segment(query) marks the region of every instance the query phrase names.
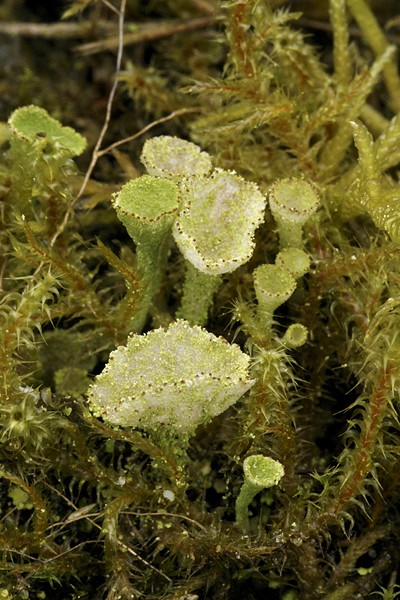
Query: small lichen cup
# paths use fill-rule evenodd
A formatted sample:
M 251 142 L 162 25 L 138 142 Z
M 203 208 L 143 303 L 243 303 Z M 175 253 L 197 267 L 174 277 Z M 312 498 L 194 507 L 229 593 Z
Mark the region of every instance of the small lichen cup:
M 28 105 L 16 109 L 11 115 L 8 122 L 11 131 L 9 157 L 11 165 L 12 183 L 10 194 L 10 201 L 13 207 L 28 220 L 45 220 L 47 216 L 48 197 L 56 197 L 58 201 L 49 208 L 48 227 L 50 222 L 54 222 L 58 206 L 68 196 L 65 192 L 68 176 L 75 168 L 71 159 L 79 155 L 85 150 L 87 143 L 85 138 L 70 127 L 64 126 L 57 120 L 50 116 L 44 109 L 34 105 Z M 39 217 L 32 201 L 33 195 L 43 204 L 44 214 Z M 56 193 L 58 186 L 62 187 L 60 192 Z
M 119 219 L 123 223 L 136 246 L 136 254 L 137 268 L 141 275 L 144 289 L 142 296 L 140 308 L 134 316 L 130 327 L 131 331 L 141 331 L 153 298 L 161 285 L 163 275 L 165 271 L 167 261 L 169 240 L 171 239 L 171 228 L 179 207 L 179 189 L 173 181 L 148 175 L 144 175 L 127 183 L 111 199 Z
M 256 494 L 263 490 L 277 485 L 284 475 L 284 467 L 280 462 L 260 454 L 256 455 L 252 455 L 246 458 L 243 464 L 244 476 L 244 481 L 235 505 L 236 513 L 236 523 L 242 530 L 249 530 L 249 521 L 248 508 Z
M 271 188 L 269 195 L 269 203 L 272 214 L 278 226 L 279 239 L 281 248 L 294 247 L 303 248 L 303 227 L 312 214 L 318 209 L 320 203 L 318 195 L 315 189 L 307 181 L 297 178 L 288 178 L 275 181 Z
M 306 343 L 308 335 L 308 329 L 303 325 L 299 323 L 294 323 L 289 326 L 286 331 L 283 337 L 283 341 L 286 347 L 290 349 L 295 349 L 300 347 Z
M 141 161 L 145 167 L 149 175 L 161 177 L 179 181 L 183 178 L 192 176 L 207 175 L 211 169 L 211 157 L 207 152 L 201 151 L 201 148 L 195 144 L 174 136 L 165 136 L 153 137 L 145 142 L 141 155 Z
M 311 256 L 301 249 L 293 247 L 289 247 L 280 251 L 276 257 L 275 264 L 285 269 L 296 279 L 298 279 L 304 275 L 310 270 L 311 262 Z
M 291 297 L 296 288 L 296 281 L 287 269 L 278 265 L 264 264 L 256 268 L 253 273 L 255 293 L 258 302 L 257 313 L 258 320 L 263 330 L 268 331 L 272 325 L 274 311 L 287 300 Z
M 187 179 L 180 185 L 183 203 L 173 227 L 173 234 L 178 247 L 188 263 L 187 273 L 181 305 L 177 315 L 193 323 L 204 324 L 213 295 L 222 281 L 222 275 L 233 271 L 249 260 L 254 250 L 254 234 L 256 229 L 263 220 L 265 211 L 266 199 L 255 183 L 247 181 L 232 171 L 215 169 L 210 177 L 200 176 Z
M 200 424 L 205 424 L 237 401 L 255 383 L 249 377 L 250 358 L 236 345 L 230 345 L 225 339 L 217 337 L 198 326 L 192 327 L 185 321 L 179 320 L 170 325 L 167 330 L 160 328 L 143 335 L 131 334 L 125 347 L 121 346 L 111 353 L 108 364 L 89 389 L 88 394 L 89 406 L 94 415 L 102 418 L 111 425 L 138 428 L 160 439 L 174 437 L 183 445 Z

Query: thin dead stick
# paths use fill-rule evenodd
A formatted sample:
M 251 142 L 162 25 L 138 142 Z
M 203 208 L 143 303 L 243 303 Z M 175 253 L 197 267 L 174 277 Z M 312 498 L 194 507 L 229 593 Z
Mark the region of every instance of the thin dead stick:
M 199 109 L 193 108 L 187 108 L 179 109 L 147 125 L 141 130 L 133 135 L 118 141 L 114 143 L 102 150 L 100 150 L 103 140 L 107 131 L 111 116 L 111 111 L 114 98 L 118 84 L 119 75 L 120 71 L 124 44 L 124 34 L 123 34 L 126 0 L 121 0 L 121 6 L 119 16 L 119 44 L 115 72 L 113 85 L 109 95 L 104 123 L 92 154 L 91 162 L 86 172 L 80 189 L 76 197 L 70 204 L 59 227 L 55 233 L 50 243 L 50 247 L 53 247 L 60 234 L 63 232 L 72 214 L 74 206 L 82 196 L 87 186 L 98 159 L 119 146 L 135 139 L 139 137 L 154 127 L 181 115 L 193 112 L 198 112 Z
M 164 123 L 181 115 L 191 113 L 200 112 L 200 108 L 182 108 L 174 111 L 168 115 L 150 123 L 143 128 L 138 132 L 128 137 L 113 143 L 104 149 L 98 152 L 98 157 L 101 157 L 115 149 L 120 146 L 136 139 L 144 134 L 151 129 L 160 124 Z
M 169 37 L 174 34 L 202 28 L 206 27 L 211 24 L 214 20 L 212 16 L 206 16 L 185 21 L 167 22 L 155 25 L 146 23 L 138 27 L 138 31 L 124 34 L 123 41 L 123 46 L 138 44 L 147 41 Z M 114 50 L 118 47 L 119 39 L 114 36 L 104 40 L 83 44 L 75 48 L 77 52 L 88 55 L 108 50 Z
M 133 556 L 152 570 L 156 572 L 164 578 L 170 583 L 173 581 L 164 573 L 141 556 L 121 540 L 116 538 L 116 543 Z M 65 500 L 74 510 L 75 513 L 79 512 L 78 507 L 69 499 L 56 488 L 47 482 L 44 482 L 44 484 Z M 85 515 L 84 518 L 89 521 L 91 525 L 97 529 L 102 532 L 102 527 L 92 520 L 91 515 Z M 58 556 L 62 556 L 64 553 L 56 556 L 51 560 L 58 558 Z M 97 540 L 91 540 L 91 543 L 97 543 Z M 51 559 L 46 559 L 48 560 L 44 562 L 49 562 Z M 80 544 L 75 547 L 78 547 L 82 544 Z M 94 515 L 98 517 L 98 514 Z
M 0 23 L 0 33 L 5 35 L 31 37 L 38 37 L 46 39 L 64 39 L 85 38 L 95 33 L 100 34 L 110 34 L 115 31 L 115 24 L 104 20 L 98 22 L 94 25 L 86 22 L 68 23 L 39 23 L 9 22 Z M 127 29 L 130 26 L 126 25 Z
M 98 159 L 98 152 L 101 146 L 109 125 L 111 114 L 112 106 L 118 85 L 121 66 L 124 43 L 123 39 L 124 37 L 123 33 L 124 21 L 127 0 L 121 0 L 121 4 L 119 14 L 119 23 L 118 50 L 114 78 L 113 84 L 107 101 L 106 114 L 103 126 L 93 151 L 91 162 L 85 175 L 84 180 L 77 196 L 77 200 L 81 197 L 89 180 Z
M 101 0 L 101 2 L 111 10 L 117 14 L 118 16 L 118 10 L 107 0 Z
M 62 223 L 55 233 L 50 243 L 50 247 L 53 247 L 57 239 L 65 228 L 71 215 L 74 206 L 84 192 L 98 159 L 98 153 L 108 128 L 111 116 L 112 107 L 118 84 L 123 52 L 123 33 L 126 4 L 127 0 L 121 0 L 118 25 L 119 31 L 119 43 L 113 84 L 109 94 L 103 126 L 100 133 L 92 154 L 92 158 L 77 196 L 68 208 L 64 216 Z

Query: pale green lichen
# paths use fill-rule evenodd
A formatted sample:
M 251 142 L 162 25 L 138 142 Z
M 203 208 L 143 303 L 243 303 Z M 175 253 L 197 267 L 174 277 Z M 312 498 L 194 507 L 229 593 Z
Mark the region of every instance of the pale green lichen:
M 242 486 L 238 497 L 236 501 L 236 524 L 243 529 L 249 529 L 249 524 L 248 507 L 256 494 L 263 490 L 277 485 L 284 475 L 284 467 L 280 462 L 268 457 L 259 454 L 257 455 L 252 455 L 246 458 L 243 464 L 244 476 L 244 482 Z
M 245 180 L 234 172 L 216 169 L 209 178 L 201 177 L 192 178 L 183 184 L 184 205 L 180 211 L 174 225 L 173 234 L 179 248 L 184 256 L 200 271 L 206 274 L 215 275 L 231 272 L 248 261 L 254 250 L 254 232 L 263 220 L 266 200 L 259 190 L 256 184 Z
M 64 126 L 57 120 L 52 117 L 42 108 L 33 105 L 29 105 L 17 109 L 13 112 L 8 121 L 12 132 L 18 138 L 35 144 L 40 147 L 44 147 L 50 143 L 59 151 L 72 156 L 78 156 L 86 149 L 86 139 L 70 127 Z
M 189 320 L 192 324 L 202 324 L 206 322 L 208 310 L 215 292 L 222 281 L 221 275 L 233 271 L 248 261 L 254 250 L 254 234 L 264 215 L 266 200 L 254 183 L 245 180 L 234 172 L 217 169 L 208 177 L 194 177 L 181 183 L 181 187 L 184 203 L 174 224 L 173 233 L 176 243 L 189 265 L 187 271 L 181 306 L 176 316 Z
M 174 182 L 148 175 L 144 175 L 127 183 L 113 197 L 112 202 L 118 216 L 136 245 L 136 253 L 137 267 L 142 276 L 144 287 L 140 309 L 132 320 L 130 330 L 140 331 L 144 325 L 151 302 L 160 287 L 166 266 L 171 228 L 179 207 L 179 195 L 177 186 Z
M 165 330 L 161 328 L 142 336 L 131 334 L 126 346 L 117 348 L 110 356 L 108 364 L 90 388 L 88 394 L 90 408 L 95 415 L 114 425 L 137 428 L 152 432 L 164 427 L 180 435 L 193 434 L 198 425 L 205 423 L 231 406 L 252 386 L 253 382 L 248 376 L 249 358 L 237 346 L 228 344 L 224 339 L 218 338 L 199 327 L 190 327 L 186 322 L 179 320 Z
M 294 178 L 278 180 L 272 185 L 269 196 L 269 203 L 271 211 L 278 227 L 279 237 L 281 248 L 293 247 L 302 248 L 303 244 L 302 236 L 303 230 L 303 226 L 313 213 L 318 209 L 320 202 L 317 194 L 314 188 L 305 180 Z
M 125 226 L 136 244 L 147 244 L 149 237 L 153 238 L 162 236 L 169 231 L 179 206 L 177 186 L 172 182 L 148 175 L 144 175 L 127 183 L 113 197 L 113 205 L 117 212 L 118 216 Z
M 277 265 L 265 264 L 256 268 L 253 274 L 255 291 L 258 303 L 258 309 L 257 313 L 259 321 L 263 328 L 269 329 L 272 323 L 274 311 L 290 297 L 296 288 L 296 282 L 294 278 L 287 269 Z
M 8 154 L 11 164 L 12 184 L 10 198 L 13 208 L 20 211 L 28 220 L 30 227 L 36 230 L 46 230 L 51 238 L 63 217 L 62 208 L 71 201 L 69 177 L 74 173 L 75 168 L 71 158 L 80 155 L 86 148 L 86 139 L 72 128 L 64 126 L 50 115 L 42 108 L 32 105 L 17 108 L 11 115 L 8 121 L 11 134 L 9 139 L 10 147 Z
M 298 348 L 305 344 L 307 340 L 308 334 L 308 329 L 303 324 L 296 323 L 289 326 L 284 335 L 283 340 L 284 344 L 289 348 Z
M 141 156 L 141 161 L 150 175 L 179 180 L 184 177 L 188 177 L 196 175 L 207 175 L 211 169 L 211 158 L 209 154 L 201 150 L 199 146 L 177 137 L 171 136 L 159 136 L 148 140 L 144 144 Z
M 289 247 L 280 251 L 277 256 L 275 262 L 276 265 L 282 267 L 288 271 L 295 279 L 299 279 L 309 271 L 311 264 L 311 256 L 301 249 L 293 247 Z

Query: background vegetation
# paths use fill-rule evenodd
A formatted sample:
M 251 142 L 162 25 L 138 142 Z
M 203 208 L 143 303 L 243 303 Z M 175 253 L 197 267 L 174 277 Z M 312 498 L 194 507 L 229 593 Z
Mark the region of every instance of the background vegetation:
M 400 85 L 397 50 L 400 19 L 396 0 L 299 1 L 263 0 L 76 0 L 70 3 L 5 0 L 0 8 L 1 257 L 0 262 L 0 503 L 0 598 L 16 600 L 38 598 L 212 600 L 259 599 L 343 599 L 395 597 L 399 556 L 399 502 L 400 232 L 398 168 L 400 161 Z M 197 431 L 184 454 L 173 439 L 169 447 L 137 429 L 113 428 L 89 413 L 85 392 L 117 346 L 125 343 L 143 296 L 142 273 L 137 269 L 135 247 L 111 205 L 111 194 L 144 171 L 139 159 L 144 140 L 164 133 L 193 141 L 211 154 L 215 166 L 236 171 L 267 194 L 275 180 L 291 177 L 307 180 L 319 195 L 321 207 L 306 225 L 302 239 L 312 265 L 289 300 L 275 312 L 273 327 L 260 328 L 252 274 L 259 265 L 274 262 L 280 249 L 277 223 L 269 209 L 257 233 L 257 247 L 250 261 L 224 278 L 205 324 L 208 331 L 236 343 L 251 357 L 254 387 L 239 403 Z M 35 104 L 88 138 L 88 149 L 75 159 L 52 139 L 17 140 L 6 123 L 15 108 Z M 285 475 L 279 485 L 254 497 L 247 531 L 235 524 L 235 503 L 243 482 L 243 460 L 254 453 L 270 456 L 284 465 Z M 152 303 L 142 333 L 171 323 L 180 304 L 185 263 L 172 242 L 161 291 Z M 307 327 L 308 339 L 300 348 L 292 348 L 283 335 L 294 322 Z

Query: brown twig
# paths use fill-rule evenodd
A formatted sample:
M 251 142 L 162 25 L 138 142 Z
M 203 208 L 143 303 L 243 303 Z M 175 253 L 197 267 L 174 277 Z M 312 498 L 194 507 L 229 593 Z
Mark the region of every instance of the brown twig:
M 59 23 L 41 23 L 7 22 L 0 23 L 0 33 L 5 35 L 31 37 L 37 37 L 47 39 L 68 39 L 85 38 L 92 35 L 110 34 L 115 31 L 115 24 L 108 21 L 102 20 L 94 24 L 89 22 Z M 127 24 L 126 29 L 130 30 Z
M 148 131 L 158 125 L 168 121 L 184 114 L 199 112 L 201 110 L 197 108 L 182 108 L 174 111 L 168 115 L 160 118 L 150 123 L 143 128 L 138 132 L 130 136 L 115 142 L 102 150 L 98 152 L 98 158 L 110 152 L 120 146 L 136 139 L 141 136 Z
M 214 20 L 212 16 L 207 16 L 183 21 L 165 22 L 156 24 L 150 23 L 139 25 L 137 31 L 129 33 L 125 33 L 123 37 L 123 46 L 138 44 L 147 41 L 169 37 L 175 34 L 198 29 L 206 27 L 211 24 Z M 77 52 L 88 55 L 118 48 L 119 39 L 116 35 L 103 40 L 86 43 L 81 45 L 76 48 Z
M 106 113 L 103 125 L 93 151 L 91 161 L 85 175 L 80 189 L 78 194 L 65 213 L 63 221 L 50 242 L 50 246 L 53 247 L 60 234 L 63 232 L 72 214 L 74 206 L 83 194 L 99 157 L 98 154 L 102 143 L 108 128 L 111 116 L 112 105 L 118 85 L 119 77 L 121 66 L 123 50 L 123 33 L 126 4 L 127 0 L 121 0 L 119 15 L 118 26 L 119 34 L 118 38 L 119 42 L 114 78 L 107 102 Z

